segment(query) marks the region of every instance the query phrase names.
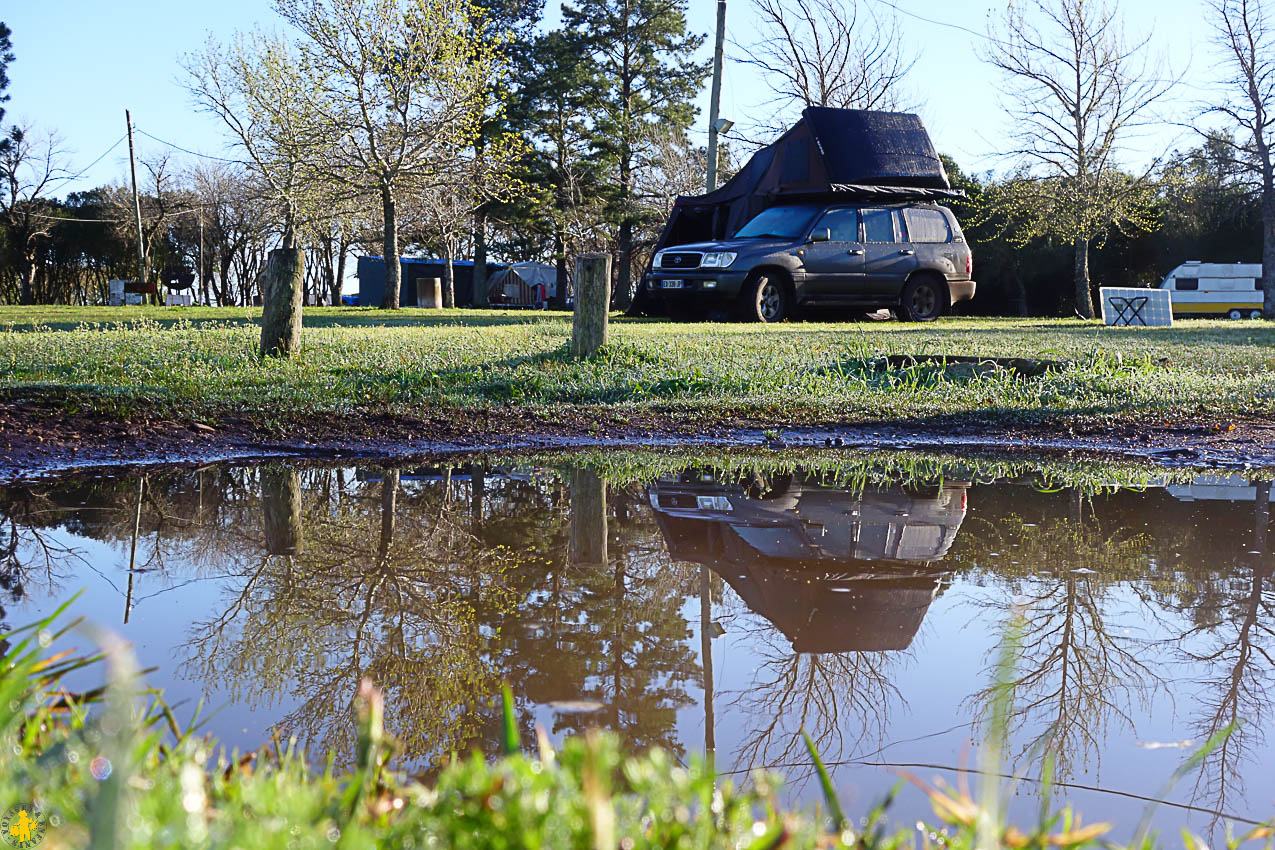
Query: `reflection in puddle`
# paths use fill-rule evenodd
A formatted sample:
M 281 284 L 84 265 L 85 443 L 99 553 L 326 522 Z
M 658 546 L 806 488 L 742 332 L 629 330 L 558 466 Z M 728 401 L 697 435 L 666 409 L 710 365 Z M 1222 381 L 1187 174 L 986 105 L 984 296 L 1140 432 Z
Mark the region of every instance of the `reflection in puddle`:
M 1275 748 L 1269 738 L 1275 694 L 1275 563 L 1269 554 L 1270 484 L 1216 475 L 1132 489 L 1054 486 L 1038 474 L 930 464 L 925 473 L 887 474 L 874 458 L 847 454 L 783 464 L 770 454 L 766 463 L 654 464 L 482 461 L 407 469 L 250 466 L 14 486 L 0 490 L 0 587 L 8 626 L 29 622 L 87 586 L 74 611 L 122 631 L 171 701 L 223 706 L 207 727 L 229 745 L 252 749 L 275 732 L 347 759 L 355 744 L 350 703 L 360 677 L 370 676 L 387 691 L 387 724 L 402 743 L 403 767 L 424 773 L 470 746 L 497 752 L 502 731 L 492 697 L 507 680 L 517 696 L 525 741 L 538 723 L 555 737 L 599 726 L 615 730 L 631 748 L 663 746 L 682 757 L 709 748 L 723 774 L 777 766 L 793 781 L 792 794 L 813 800 L 800 729 L 810 732 L 853 808 L 866 809 L 905 771 L 952 780 L 988 732 L 994 667 L 1003 636 L 1013 631 L 1014 707 L 1003 745 L 1008 771 L 1024 777 L 1013 803 L 1031 810 L 1044 758 L 1086 819 L 1127 823 L 1204 741 L 1233 729 L 1170 793 L 1157 825 L 1211 830 L 1226 816 L 1259 819 L 1275 814 Z M 908 820 L 925 810 L 920 795 L 903 795 L 894 814 Z

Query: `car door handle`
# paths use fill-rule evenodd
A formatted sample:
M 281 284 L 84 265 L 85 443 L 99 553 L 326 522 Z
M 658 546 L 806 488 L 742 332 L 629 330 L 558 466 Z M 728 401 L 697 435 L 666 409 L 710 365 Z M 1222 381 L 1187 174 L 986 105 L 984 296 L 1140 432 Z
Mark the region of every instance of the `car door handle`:
M 849 255 L 856 255 L 854 256 L 862 255 L 865 253 L 863 249 L 850 249 L 848 252 Z
M 914 255 L 916 251 L 909 249 L 903 249 L 899 251 L 899 255 Z

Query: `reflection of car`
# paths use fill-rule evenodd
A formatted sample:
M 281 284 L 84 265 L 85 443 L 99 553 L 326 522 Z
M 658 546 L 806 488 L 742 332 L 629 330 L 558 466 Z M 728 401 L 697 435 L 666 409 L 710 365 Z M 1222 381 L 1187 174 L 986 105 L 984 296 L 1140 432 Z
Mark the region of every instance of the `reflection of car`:
M 827 485 L 800 472 L 766 480 L 753 475 L 736 482 L 721 482 L 709 473 L 688 470 L 675 478 L 660 479 L 649 491 L 651 506 L 669 518 L 700 520 L 720 524 L 758 554 L 772 558 L 807 562 L 825 560 L 892 560 L 923 564 L 940 559 L 947 554 L 966 512 L 966 485 L 949 483 L 924 495 L 895 488 L 855 491 Z
M 656 254 L 646 285 L 674 310 L 717 305 L 735 309 L 740 319 L 777 323 L 791 316 L 798 305 L 854 307 L 870 311 L 885 308 L 899 309 L 902 318 L 926 322 L 945 314 L 953 303 L 973 297 L 976 285 L 972 278 L 972 255 L 953 213 L 945 207 L 929 203 L 835 204 L 798 203 L 765 209 L 727 240 L 673 246 Z
M 966 485 L 949 483 L 922 493 L 893 488 L 857 491 L 833 486 L 799 472 L 777 476 L 749 475 L 727 482 L 698 469 L 658 480 L 647 492 L 672 558 L 703 564 L 718 573 L 752 609 L 780 628 L 799 652 L 881 651 L 907 648 L 940 586 L 941 572 L 930 565 L 947 554 L 966 512 Z

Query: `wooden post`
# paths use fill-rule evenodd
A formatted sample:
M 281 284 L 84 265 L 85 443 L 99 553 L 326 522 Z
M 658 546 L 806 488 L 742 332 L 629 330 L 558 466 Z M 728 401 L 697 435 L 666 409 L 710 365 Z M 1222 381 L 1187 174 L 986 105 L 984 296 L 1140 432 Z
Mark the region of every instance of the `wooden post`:
M 305 279 L 304 252 L 299 248 L 280 248 L 271 251 L 261 281 L 263 306 L 261 342 L 261 355 L 287 357 L 300 348 L 302 320 L 302 301 Z
M 572 353 L 577 358 L 590 356 L 607 342 L 611 288 L 611 256 L 604 253 L 590 253 L 577 256 L 575 263 L 575 301 L 572 343 Z
M 299 471 L 291 468 L 269 467 L 262 470 L 261 489 L 264 514 L 265 546 L 269 555 L 291 555 L 300 553 L 303 544 L 302 521 L 301 486 Z

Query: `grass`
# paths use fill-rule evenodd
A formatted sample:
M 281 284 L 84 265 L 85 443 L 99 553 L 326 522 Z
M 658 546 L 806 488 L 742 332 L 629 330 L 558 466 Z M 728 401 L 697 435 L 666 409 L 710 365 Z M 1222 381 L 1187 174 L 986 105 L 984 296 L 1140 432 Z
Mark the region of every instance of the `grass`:
M 241 308 L 0 308 L 0 391 L 10 398 L 54 397 L 70 411 L 122 416 L 136 411 L 210 419 L 235 413 L 280 422 L 315 414 L 390 413 L 410 416 L 443 411 L 513 408 L 552 420 L 566 412 L 605 408 L 615 416 L 649 413 L 678 422 L 749 419 L 774 425 L 891 420 L 919 423 L 954 419 L 995 424 L 1057 423 L 1065 419 L 1135 422 L 1267 417 L 1275 411 L 1275 324 L 1191 319 L 1171 328 L 1113 328 L 1076 320 L 951 319 L 925 325 L 894 323 L 683 324 L 616 318 L 608 347 L 587 361 L 574 361 L 567 353 L 571 316 L 560 312 L 308 309 L 302 354 L 290 361 L 262 363 L 257 356 L 256 312 Z M 1003 366 L 887 361 L 890 356 L 939 357 L 969 356 L 1061 360 L 1064 367 L 1031 378 Z
M 5 636 L 8 648 L 0 662 L 0 808 L 9 824 L 43 823 L 42 845 L 52 848 L 284 848 L 645 848 L 749 848 L 854 848 L 858 850 L 1108 848 L 1109 824 L 1086 824 L 1068 808 L 1050 809 L 1051 791 L 1042 789 L 1039 821 L 1025 829 L 1008 824 L 1000 813 L 1010 790 L 989 779 L 977 801 L 964 792 L 917 783 L 934 804 L 934 825 L 891 826 L 885 806 L 856 818 L 843 812 L 834 784 L 809 738 L 805 739 L 823 791 L 825 805 L 815 810 L 788 810 L 779 802 L 780 777 L 758 772 L 740 787 L 715 775 L 710 761 L 694 759 L 684 767 L 666 752 L 622 753 L 612 736 L 592 732 L 554 747 L 540 729 L 536 742 L 521 740 L 508 688 L 504 694 L 499 752 L 460 754 L 430 782 L 401 775 L 393 767 L 394 742 L 384 729 L 382 695 L 365 681 L 350 717 L 359 729 L 358 759 L 347 769 L 336 769 L 332 758 L 314 764 L 292 744 L 273 740 L 250 754 L 225 753 L 193 723 L 183 726 L 160 694 L 146 690 L 125 646 L 107 638 L 108 684 L 98 691 L 74 695 L 60 688 L 61 676 L 99 662 L 50 647 L 66 638 L 57 615 Z M 1272 847 L 1275 831 L 1269 824 L 1226 838 L 1226 847 Z M 1160 845 L 1139 826 L 1130 847 L 1146 850 Z M 1208 846 L 1186 832 L 1181 839 L 1187 850 Z M 1002 700 L 1007 710 L 1013 695 L 1006 687 Z M 983 759 L 994 770 L 994 754 Z

